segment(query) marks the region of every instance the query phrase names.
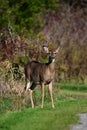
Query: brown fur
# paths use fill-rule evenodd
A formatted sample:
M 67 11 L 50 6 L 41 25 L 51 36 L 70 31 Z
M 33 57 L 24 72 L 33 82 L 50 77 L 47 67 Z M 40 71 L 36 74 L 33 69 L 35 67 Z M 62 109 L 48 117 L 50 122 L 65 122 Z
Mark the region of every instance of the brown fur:
M 25 73 L 27 83 L 28 81 L 32 82 L 32 80 L 35 84 L 39 83 L 40 84 L 44 83 L 45 84 L 49 84 L 54 78 L 55 71 L 54 64 L 55 63 L 50 63 L 44 64 L 39 62 L 34 61 L 27 63 L 27 65 L 25 67 Z

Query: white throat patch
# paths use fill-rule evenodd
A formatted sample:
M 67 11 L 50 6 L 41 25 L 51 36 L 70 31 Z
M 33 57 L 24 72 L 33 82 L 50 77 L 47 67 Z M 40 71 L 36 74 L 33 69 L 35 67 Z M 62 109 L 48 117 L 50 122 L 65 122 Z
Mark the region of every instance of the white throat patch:
M 52 62 L 55 62 L 55 60 L 54 58 Z

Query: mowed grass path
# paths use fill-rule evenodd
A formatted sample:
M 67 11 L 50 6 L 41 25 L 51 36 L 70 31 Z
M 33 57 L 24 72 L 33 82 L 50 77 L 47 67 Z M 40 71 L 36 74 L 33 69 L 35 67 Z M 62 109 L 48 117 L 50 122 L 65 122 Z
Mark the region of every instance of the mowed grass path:
M 87 99 L 82 97 L 83 98 L 75 98 L 71 98 L 71 96 L 73 97 L 74 96 L 74 92 L 71 91 L 71 89 L 69 94 L 69 90 L 62 90 L 62 96 L 64 92 L 65 100 L 63 96 L 62 97 L 59 101 L 57 97 L 55 104 L 55 108 L 53 110 L 50 106 L 50 103 L 46 103 L 43 109 L 42 109 L 39 107 L 38 106 L 34 109 L 29 108 L 24 110 L 25 111 L 17 112 L 9 112 L 5 114 L 2 115 L 1 113 L 0 117 L 0 130 L 70 130 L 71 126 L 74 124 L 78 123 L 79 116 L 78 118 L 77 114 L 82 113 L 87 113 Z M 75 97 L 77 96 L 78 97 L 84 95 L 84 93 L 81 94 L 81 90 L 80 92 L 76 94 L 76 90 L 75 93 Z M 61 97 L 61 93 L 60 95 L 59 99 Z M 69 98 L 65 98 L 68 97 L 69 95 Z M 86 93 L 85 94 L 86 96 Z

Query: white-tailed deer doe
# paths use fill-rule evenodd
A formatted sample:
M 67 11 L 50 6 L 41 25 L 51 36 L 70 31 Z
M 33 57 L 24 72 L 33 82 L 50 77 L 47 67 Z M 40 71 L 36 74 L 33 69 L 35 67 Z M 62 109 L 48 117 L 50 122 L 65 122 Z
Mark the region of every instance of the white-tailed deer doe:
M 54 108 L 54 104 L 52 90 L 52 83 L 54 79 L 55 73 L 55 57 L 58 52 L 60 47 L 55 51 L 54 52 L 52 51 L 50 52 L 47 47 L 43 46 L 45 52 L 49 55 L 49 59 L 48 63 L 41 63 L 37 61 L 32 61 L 27 63 L 25 67 L 25 76 L 26 84 L 25 88 L 26 92 L 28 90 L 30 94 L 30 97 L 32 108 L 34 108 L 34 104 L 32 96 L 32 93 L 34 89 L 37 85 L 37 84 L 41 85 L 42 95 L 42 101 L 41 108 L 43 108 L 44 104 L 44 87 L 45 85 L 49 85 L 49 90 L 51 98 L 52 104 L 52 108 Z

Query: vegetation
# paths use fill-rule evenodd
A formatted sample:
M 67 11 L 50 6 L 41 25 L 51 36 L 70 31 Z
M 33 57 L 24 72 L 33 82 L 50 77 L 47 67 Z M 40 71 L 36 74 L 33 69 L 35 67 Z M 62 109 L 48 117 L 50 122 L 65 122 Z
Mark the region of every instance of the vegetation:
M 45 53 L 44 55 L 42 49 L 43 44 L 47 45 L 50 49 L 54 49 L 58 46 L 61 45 L 62 49 L 61 48 L 60 53 L 57 57 L 56 64 L 56 68 L 57 72 L 56 81 L 61 82 L 69 82 L 82 84 L 86 84 L 87 82 L 87 68 L 86 70 L 87 62 L 87 52 L 86 54 L 87 48 L 87 29 L 86 31 L 87 26 L 86 22 L 85 22 L 87 18 L 87 9 L 82 5 L 86 5 L 85 0 L 79 4 L 78 5 L 78 0 L 77 0 L 75 4 L 73 0 L 69 5 L 66 0 L 66 2 L 62 2 L 59 0 L 50 0 L 49 2 L 46 0 L 38 1 L 40 0 L 29 0 L 31 1 L 23 0 L 18 1 L 4 0 L 6 1 L 1 0 L 0 11 L 0 31 L 1 29 L 0 37 L 0 62 L 7 60 L 12 64 L 12 68 L 16 66 L 16 70 L 19 71 L 19 66 L 24 67 L 28 60 L 37 60 L 43 62 L 47 62 L 47 57 Z M 2 74 L 1 72 L 2 68 L 1 66 L 0 71 L 0 75 Z M 19 73 L 18 71 L 17 74 Z
M 87 97 L 87 85 L 82 85 L 66 84 L 61 84 L 55 83 L 54 86 L 54 95 L 55 103 L 58 102 L 70 100 L 69 101 L 80 99 L 86 99 Z M 20 94 L 23 93 L 19 91 L 20 89 L 19 87 L 18 90 L 14 90 L 16 89 L 10 91 L 11 93 L 10 95 L 8 90 L 7 93 L 8 94 L 3 93 L 2 97 L 0 99 L 0 113 L 5 113 L 9 111 L 15 111 L 19 110 L 17 111 L 24 110 L 25 108 L 29 108 L 31 107 L 30 98 L 29 100 L 29 95 L 27 92 L 25 103 L 23 102 L 24 100 L 24 94 Z M 33 95 L 35 106 L 40 106 L 41 100 L 41 91 L 38 85 L 37 91 L 36 89 L 33 93 Z M 45 104 L 49 104 L 50 100 L 50 96 L 48 91 L 48 87 L 46 87 L 45 90 Z M 22 85 L 20 84 L 19 86 L 21 87 Z M 5 94 L 5 96 L 3 95 Z
M 87 7 L 86 9 L 87 4 L 86 0 L 75 0 L 77 1 L 71 0 L 28 0 L 0 0 L 0 61 L 0 129 L 3 130 L 25 129 L 41 129 L 45 130 L 50 128 L 51 129 L 68 130 L 72 124 L 76 123 L 78 118 L 75 115 L 82 112 L 87 112 L 87 61 L 87 22 L 86 24 L 87 18 Z M 48 56 L 44 52 L 42 48 L 43 44 L 49 47 L 49 49 L 54 51 L 59 45 L 61 48 L 56 58 L 56 74 L 54 86 L 54 95 L 56 108 L 53 111 L 50 107 L 50 100 L 48 90 L 46 90 L 45 101 L 46 107 L 42 110 L 39 108 L 41 97 L 40 91 L 34 91 L 34 100 L 36 108 L 33 110 L 30 109 L 30 101 L 27 93 L 26 101 L 25 105 L 23 101 L 24 97 L 24 93 L 23 93 L 25 81 L 24 70 L 24 66 L 28 61 L 35 60 L 45 63 L 48 61 Z
M 46 90 L 46 95 L 48 100 L 45 100 L 45 106 L 42 110 L 39 106 L 39 104 L 38 103 L 35 109 L 30 109 L 32 108 L 25 109 L 21 111 L 11 112 L 8 111 L 11 110 L 11 106 L 9 107 L 9 102 L 6 102 L 5 100 L 4 104 L 5 106 L 10 108 L 9 110 L 8 108 L 6 114 L 1 114 L 0 117 L 0 129 L 3 130 L 20 130 L 24 129 L 26 130 L 31 129 L 29 130 L 44 129 L 42 130 L 52 129 L 59 130 L 57 129 L 63 130 L 70 129 L 70 127 L 74 124 L 78 123 L 79 119 L 77 114 L 82 113 L 83 113 L 87 112 L 87 95 L 85 91 L 80 91 L 76 92 L 74 89 L 74 92 L 72 88 L 72 90 L 67 90 L 66 87 L 61 90 L 59 88 L 57 83 L 54 90 L 55 91 L 54 95 L 55 99 L 55 107 L 53 110 L 51 107 L 50 102 L 49 104 L 50 99 L 48 94 Z M 39 102 L 40 104 L 40 95 L 38 90 L 37 93 Z M 7 108 L 2 108 L 5 109 Z M 71 85 L 70 86 L 71 88 Z
M 27 129 L 33 130 L 40 129 L 45 130 L 49 129 L 53 130 L 51 129 L 59 130 L 57 129 L 63 130 L 67 130 L 65 129 L 69 130 L 72 125 L 72 124 L 77 123 L 78 117 L 79 116 L 74 116 L 80 112 L 87 112 L 86 100 L 82 101 L 74 101 L 68 102 L 70 101 L 65 102 L 61 102 L 57 104 L 57 106 L 55 110 L 53 110 L 48 107 L 47 108 L 42 110 L 38 108 L 37 108 L 34 110 L 28 109 L 22 112 L 9 113 L 5 115 L 0 117 L 0 129 L 3 130 L 16 130 L 14 129 L 20 130 L 24 130 L 22 129 L 29 130 Z

